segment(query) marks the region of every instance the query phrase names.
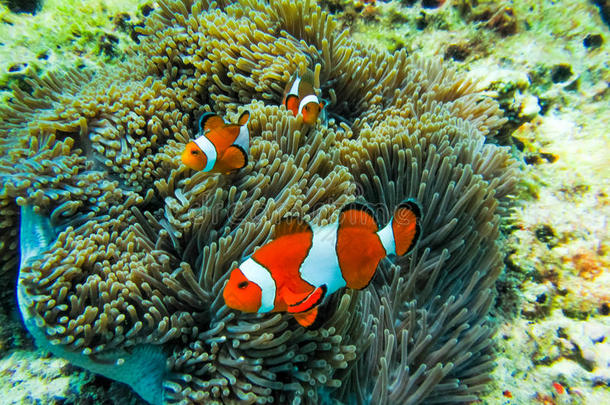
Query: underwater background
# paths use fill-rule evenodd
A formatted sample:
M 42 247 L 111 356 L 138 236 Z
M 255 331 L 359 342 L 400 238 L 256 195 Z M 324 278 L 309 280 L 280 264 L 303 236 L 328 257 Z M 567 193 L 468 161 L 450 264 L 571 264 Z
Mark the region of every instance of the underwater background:
M 0 211 L 0 403 L 80 404 L 93 403 L 381 403 L 610 404 L 609 238 L 610 128 L 609 3 L 604 1 L 269 1 L 15 1 L 0 2 Z M 336 220 L 339 209 L 359 196 L 378 208 L 385 224 L 394 206 L 406 197 L 419 199 L 424 213 L 423 235 L 415 251 L 404 259 L 383 262 L 369 288 L 335 293 L 325 307 L 330 316 L 319 329 L 306 331 L 284 314 L 254 315 L 228 310 L 220 298 L 227 271 L 271 237 L 274 225 L 284 215 L 297 213 L 319 226 Z M 180 164 L 180 153 L 194 133 L 196 116 L 211 110 L 233 122 L 246 107 L 250 112 L 251 155 L 246 169 L 226 176 L 193 172 Z M 329 121 L 311 127 L 279 106 L 283 87 L 293 71 L 318 65 L 322 96 L 328 100 Z

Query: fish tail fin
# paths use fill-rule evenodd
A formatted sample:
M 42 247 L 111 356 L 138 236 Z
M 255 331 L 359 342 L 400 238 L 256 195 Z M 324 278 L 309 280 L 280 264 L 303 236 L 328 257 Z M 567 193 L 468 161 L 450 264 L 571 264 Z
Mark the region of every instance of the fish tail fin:
M 401 256 L 406 254 L 411 251 L 417 242 L 421 234 L 421 220 L 422 218 L 420 204 L 414 199 L 407 199 L 398 205 L 390 222 L 382 229 L 377 233 L 387 254 Z

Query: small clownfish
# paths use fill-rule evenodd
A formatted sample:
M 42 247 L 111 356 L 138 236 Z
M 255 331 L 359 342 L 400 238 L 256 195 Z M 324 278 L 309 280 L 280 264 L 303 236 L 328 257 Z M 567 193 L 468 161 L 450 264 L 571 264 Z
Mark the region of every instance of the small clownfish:
M 251 114 L 246 110 L 239 118 L 237 124 L 226 124 L 220 116 L 212 113 L 206 113 L 202 115 L 199 121 L 199 135 L 195 140 L 188 143 L 181 157 L 184 164 L 194 170 L 209 172 L 226 173 L 243 168 L 248 163 L 249 141 L 249 132 L 246 124 Z
M 301 112 L 304 122 L 310 125 L 314 125 L 317 121 L 319 115 L 324 108 L 325 103 L 319 100 L 316 94 L 314 87 L 315 79 L 314 74 L 311 70 L 307 69 L 306 73 L 302 77 L 295 73 L 285 87 L 282 104 L 296 116 Z
M 290 312 L 301 326 L 309 327 L 317 320 L 318 306 L 324 298 L 343 287 L 362 289 L 366 287 L 373 277 L 380 261 L 388 255 L 404 255 L 412 249 L 419 238 L 421 226 L 421 211 L 418 203 L 413 200 L 406 200 L 398 205 L 391 220 L 384 228 L 380 229 L 369 206 L 357 203 L 349 204 L 342 209 L 338 222 L 314 229 L 306 222 L 293 217 L 284 218 L 275 228 L 274 239 L 261 247 L 232 271 L 223 292 L 223 297 L 228 307 L 245 312 Z
M 555 381 L 552 384 L 554 388 L 558 394 L 564 394 L 565 392 L 565 388 L 560 383 Z

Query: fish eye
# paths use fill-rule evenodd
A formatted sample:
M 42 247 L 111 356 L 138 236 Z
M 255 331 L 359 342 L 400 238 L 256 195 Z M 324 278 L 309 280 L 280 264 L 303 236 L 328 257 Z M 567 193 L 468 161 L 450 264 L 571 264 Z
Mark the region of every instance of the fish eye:
M 317 106 L 318 108 L 318 105 L 313 103 L 308 103 L 305 107 L 304 105 L 304 110 L 309 113 L 313 113 L 316 109 Z
M 247 287 L 248 286 L 248 282 L 247 281 L 243 281 L 238 284 L 238 288 L 243 289 Z
M 191 154 L 193 155 L 197 155 L 200 153 L 196 150 L 191 150 Z

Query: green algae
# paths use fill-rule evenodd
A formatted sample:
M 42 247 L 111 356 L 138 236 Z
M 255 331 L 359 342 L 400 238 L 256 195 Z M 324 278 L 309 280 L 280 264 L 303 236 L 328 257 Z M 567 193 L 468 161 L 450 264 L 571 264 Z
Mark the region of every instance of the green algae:
M 10 97 L 10 87 L 16 85 L 27 89 L 26 78 L 39 75 L 44 71 L 99 64 L 113 64 L 134 42 L 133 26 L 142 18 L 141 7 L 146 3 L 142 0 L 92 0 L 88 1 L 70 0 L 46 0 L 41 10 L 34 15 L 28 14 L 14 14 L 5 5 L 0 3 L 0 90 L 0 101 Z

